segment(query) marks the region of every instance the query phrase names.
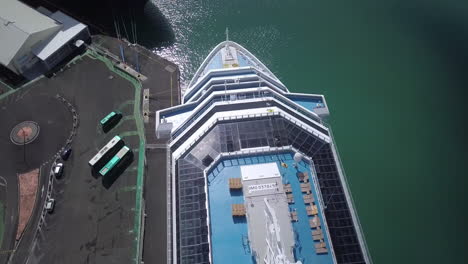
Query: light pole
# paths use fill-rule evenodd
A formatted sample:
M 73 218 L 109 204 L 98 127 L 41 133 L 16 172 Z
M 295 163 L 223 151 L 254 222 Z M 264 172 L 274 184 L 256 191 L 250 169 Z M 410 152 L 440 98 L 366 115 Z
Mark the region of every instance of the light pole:
M 26 162 L 26 131 L 25 133 L 24 128 L 21 128 L 22 133 L 23 137 L 23 158 L 25 164 Z
M 25 132 L 24 127 L 21 128 L 21 132 L 23 135 L 23 160 L 25 164 L 26 162 L 26 130 Z

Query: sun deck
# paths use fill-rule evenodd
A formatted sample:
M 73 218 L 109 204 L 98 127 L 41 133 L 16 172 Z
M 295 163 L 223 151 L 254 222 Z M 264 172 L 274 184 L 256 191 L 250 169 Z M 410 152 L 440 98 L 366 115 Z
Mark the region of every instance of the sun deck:
M 289 211 L 288 217 L 293 231 L 294 248 L 293 252 L 295 260 L 304 263 L 317 263 L 322 264 L 333 263 L 333 257 L 328 235 L 328 228 L 323 218 L 321 199 L 318 195 L 318 187 L 313 180 L 315 176 L 308 162 L 300 162 L 296 170 L 292 154 L 279 154 L 275 155 L 264 155 L 224 160 L 214 167 L 208 175 L 208 195 L 212 257 L 213 263 L 255 263 L 251 250 L 251 242 L 249 238 L 249 224 L 244 216 L 233 216 L 231 209 L 233 204 L 245 204 L 248 199 L 245 194 L 247 186 L 243 180 L 244 191 L 229 189 L 230 178 L 241 178 L 241 167 L 245 165 L 275 163 L 281 175 L 282 184 L 289 184 L 285 187 L 280 185 L 279 190 L 294 197 L 294 203 L 288 204 L 283 201 Z M 300 179 L 297 172 L 307 173 L 309 180 L 310 191 L 302 192 Z M 311 228 L 310 220 L 319 223 L 320 227 Z M 248 203 L 246 209 L 248 215 Z M 288 195 L 283 195 L 285 199 Z M 307 208 L 317 208 L 312 210 Z

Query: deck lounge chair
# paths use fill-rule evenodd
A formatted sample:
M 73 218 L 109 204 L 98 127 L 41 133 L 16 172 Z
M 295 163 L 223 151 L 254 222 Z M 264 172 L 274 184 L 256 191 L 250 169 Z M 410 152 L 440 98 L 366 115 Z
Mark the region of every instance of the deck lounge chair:
M 318 230 L 313 230 L 312 233 L 313 236 L 322 234 L 322 230 L 320 229 L 316 229 Z
M 318 234 L 320 235 L 314 235 L 312 236 L 314 241 L 323 240 L 324 239 L 323 234 Z
M 307 182 L 309 178 L 308 173 L 306 172 L 300 172 L 298 173 L 299 181 L 302 182 Z
M 301 192 L 303 192 L 309 194 L 311 193 L 311 188 L 310 183 L 301 183 Z
M 315 243 L 314 246 L 316 249 L 321 248 L 325 248 L 326 247 L 326 243 L 324 242 L 318 242 L 320 243 Z
M 314 201 L 313 195 L 311 194 L 305 194 L 304 196 L 303 194 L 304 203 L 307 204 L 312 204 Z
M 297 222 L 298 220 L 297 212 L 296 211 L 292 211 L 291 214 L 291 221 Z
M 292 189 L 291 184 L 284 184 L 283 187 L 285 193 L 292 193 Z
M 324 254 L 328 253 L 328 251 L 326 247 L 322 247 L 324 248 L 316 248 L 316 253 L 319 254 Z
M 320 227 L 320 219 L 316 216 L 312 217 L 314 218 L 309 219 L 309 224 L 311 228 L 315 228 Z
M 242 189 L 242 185 L 241 178 L 229 178 L 229 188 L 233 190 L 235 190 Z
M 307 213 L 309 216 L 316 215 L 318 214 L 318 210 L 316 205 L 312 204 L 310 206 L 306 206 L 306 209 Z
M 246 210 L 244 204 L 232 204 L 232 215 L 235 216 L 245 216 L 246 214 Z

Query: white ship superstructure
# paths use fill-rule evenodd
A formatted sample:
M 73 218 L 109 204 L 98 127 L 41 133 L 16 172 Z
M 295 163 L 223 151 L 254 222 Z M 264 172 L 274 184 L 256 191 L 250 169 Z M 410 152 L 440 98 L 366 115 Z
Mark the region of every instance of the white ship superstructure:
M 328 106 L 323 95 L 292 93 L 270 70 L 253 55 L 239 44 L 226 40 L 215 47 L 196 72 L 183 97 L 183 104 L 156 112 L 156 131 L 158 138 L 168 138 L 169 217 L 168 263 L 367 263 L 371 262 L 329 126 L 323 120 L 329 115 Z

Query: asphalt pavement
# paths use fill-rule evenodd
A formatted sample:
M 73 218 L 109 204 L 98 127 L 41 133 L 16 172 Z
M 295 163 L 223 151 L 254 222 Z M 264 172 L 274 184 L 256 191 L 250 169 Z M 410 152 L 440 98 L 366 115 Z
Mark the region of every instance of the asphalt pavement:
M 115 54 L 120 54 L 120 48 L 119 44 L 122 44 L 123 53 L 127 64 L 136 68 L 139 67 L 142 74 L 148 79 L 142 83 L 143 89 L 149 89 L 149 122 L 145 124 L 145 136 L 147 145 L 156 144 L 162 146 L 166 143 L 164 140 L 157 140 L 155 132 L 155 120 L 154 115 L 155 111 L 163 109 L 180 104 L 179 71 L 178 67 L 174 64 L 139 46 L 129 46 L 122 42 L 115 41 L 111 38 L 104 36 L 94 36 L 93 40 L 96 45 Z M 163 147 L 162 149 L 147 149 L 146 154 L 146 163 L 144 192 L 145 206 L 145 220 L 143 254 L 143 259 L 145 263 L 167 263 L 167 191 L 166 151 Z
M 140 142 L 134 117 L 135 89 L 131 83 L 108 69 L 103 62 L 85 56 L 81 61 L 60 73 L 53 79 L 47 80 L 46 87 L 55 86 L 59 92 L 76 107 L 80 118 L 76 136 L 72 144 L 73 152 L 69 160 L 65 164 L 64 178 L 58 181 L 53 193 L 57 200 L 55 213 L 47 217 L 44 234 L 38 240 L 29 263 L 131 263 L 135 255 L 134 241 L 139 235 L 134 233 L 137 174 L 138 154 L 128 169 L 108 188 L 103 187 L 102 179 L 93 177 L 87 163 L 95 154 L 104 145 L 115 135 L 120 135 L 130 149 L 137 151 Z M 116 127 L 105 135 L 99 125 L 99 120 L 114 110 L 122 111 L 124 118 Z
M 34 229 L 28 229 L 19 246 L 13 263 L 43 263 L 133 263 L 136 255 L 135 241 L 139 235 L 135 231 L 135 218 L 138 154 L 140 142 L 134 115 L 135 96 L 139 96 L 131 82 L 112 71 L 102 61 L 85 56 L 66 67 L 51 79 L 43 78 L 22 89 L 0 102 L 3 116 L 0 112 L 0 121 L 13 119 L 31 119 L 25 114 L 32 111 L 39 116 L 34 119 L 45 118 L 45 125 L 56 126 L 54 130 L 41 126 L 41 133 L 37 141 L 26 146 L 29 152 L 35 143 L 42 148 L 35 155 L 27 156 L 28 163 L 22 167 L 32 168 L 41 164 L 44 159 L 49 159 L 64 143 L 69 135 L 68 131 L 71 123 L 70 114 L 62 104 L 55 105 L 55 94 L 59 94 L 73 105 L 79 116 L 79 125 L 72 143 L 72 154 L 66 163 L 63 178 L 59 180 L 54 180 L 52 196 L 56 201 L 55 213 L 46 215 L 42 229 L 36 234 Z M 94 178 L 87 163 L 92 156 L 116 134 L 120 135 L 126 143 L 136 154 L 132 164 L 107 188 L 103 187 L 102 178 Z M 120 123 L 107 134 L 103 133 L 99 125 L 99 120 L 113 110 L 120 110 L 124 116 Z M 0 151 L 2 160 L 10 160 L 12 155 L 23 154 L 20 150 L 15 152 L 9 144 L 5 133 L 1 133 L 0 142 L 12 150 Z M 55 107 L 62 107 L 53 111 L 55 115 L 69 116 L 66 121 L 58 122 L 44 111 Z M 29 106 L 23 101 L 14 112 L 11 104 L 29 98 L 34 99 L 34 103 Z M 13 186 L 17 186 L 15 174 L 9 173 Z M 33 227 L 37 226 L 38 217 L 33 217 L 31 221 L 36 222 Z M 0 175 L 10 171 L 2 169 Z M 11 196 L 12 204 L 18 200 Z M 9 215 L 16 217 L 15 212 L 9 212 Z M 13 190 L 12 195 L 17 194 L 17 190 Z M 11 164 L 21 165 L 19 161 Z M 10 208 L 18 207 L 14 203 Z M 34 231 L 31 237 L 28 231 Z M 51 144 L 51 140 L 57 143 Z M 37 156 L 42 159 L 33 158 Z
M 17 174 L 29 171 L 40 167 L 52 159 L 52 158 L 60 149 L 65 143 L 71 129 L 72 120 L 71 115 L 65 106 L 54 95 L 46 94 L 25 89 L 25 90 L 11 95 L 0 102 L 0 146 L 0 160 L 5 161 L 0 163 L 0 174 L 6 181 L 6 188 L 1 188 L 2 193 L 6 189 L 5 201 L 2 201 L 6 207 L 5 214 L 5 229 L 4 238 L 2 244 L 2 250 L 12 250 L 15 245 L 15 239 L 18 222 L 18 183 Z M 19 146 L 12 143 L 10 139 L 10 132 L 13 127 L 20 122 L 29 120 L 37 122 L 40 127 L 40 132 L 36 140 L 31 143 L 24 146 Z M 9 254 L 2 254 L 0 257 L 0 263 L 4 263 Z M 39 182 L 44 183 L 42 178 Z
M 41 196 L 31 219 L 31 228 L 27 227 L 12 263 L 98 263 L 135 263 L 138 249 L 141 249 L 137 208 L 139 203 L 138 169 L 141 131 L 137 125 L 137 104 L 142 95 L 127 78 L 111 70 L 108 65 L 97 59 L 87 55 L 67 65 L 51 79 L 42 78 L 0 100 L 0 148 L 0 159 L 9 160 L 13 157 L 11 164 L 0 167 L 0 175 L 6 178 L 13 187 L 8 192 L 7 204 L 10 209 L 7 213 L 11 219 L 9 230 L 16 230 L 17 206 L 17 173 L 45 164 L 43 173 L 47 175 L 50 169 L 51 159 L 63 145 L 69 135 L 71 120 L 69 112 L 53 97 L 58 93 L 73 105 L 79 116 L 79 125 L 72 143 L 73 152 L 69 160 L 65 162 L 65 170 L 62 179 L 54 180 L 51 196 L 57 201 L 54 213 L 46 215 L 42 228 L 36 232 L 45 197 Z M 148 151 L 144 193 L 146 209 L 145 232 L 143 250 L 145 263 L 166 263 L 167 236 L 165 149 Z M 180 103 L 179 72 L 175 65 L 138 46 L 133 50 L 139 53 L 139 69 L 149 78 L 142 83 L 143 89 L 150 89 L 150 123 L 145 123 L 144 132 L 149 144 L 160 143 L 154 136 L 154 111 Z M 127 169 L 107 186 L 103 184 L 102 178 L 93 177 L 87 163 L 98 150 L 118 133 L 134 153 L 134 159 Z M 27 163 L 19 159 L 23 151 L 9 142 L 9 132 L 5 133 L 15 122 L 33 119 L 41 125 L 41 134 L 35 142 L 27 146 Z M 124 116 L 118 125 L 106 134 L 100 129 L 99 120 L 113 110 L 120 110 Z M 109 50 L 118 51 L 115 40 L 108 38 Z M 137 59 L 129 46 L 124 51 L 125 55 Z M 3 240 L 8 245 L 12 249 L 12 241 Z M 128 60 L 129 65 L 135 65 L 136 61 Z M 41 184 L 45 186 L 45 178 L 41 178 Z M 15 237 L 11 231 L 8 237 Z

